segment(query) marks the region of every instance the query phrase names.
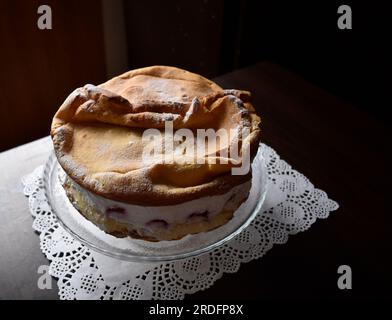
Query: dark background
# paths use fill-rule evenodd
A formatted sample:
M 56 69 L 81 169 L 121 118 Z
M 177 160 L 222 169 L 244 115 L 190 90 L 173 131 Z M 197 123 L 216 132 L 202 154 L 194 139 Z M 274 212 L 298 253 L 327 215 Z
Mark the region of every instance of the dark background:
M 389 115 L 388 104 L 387 76 L 391 69 L 391 57 L 386 47 L 391 38 L 388 11 L 384 4 L 373 1 L 326 1 L 308 2 L 252 1 L 248 0 L 232 1 L 219 0 L 215 1 L 120 1 L 107 2 L 105 10 L 113 3 L 121 2 L 121 13 L 125 22 L 125 43 L 127 63 L 119 68 L 117 73 L 130 69 L 157 64 L 178 66 L 211 78 L 265 60 L 276 62 L 345 101 L 386 123 Z M 72 90 L 87 83 L 100 84 L 112 75 L 108 72 L 103 31 L 103 15 L 101 1 L 84 0 L 54 1 L 21 1 L 1 0 L 0 5 L 0 38 L 3 46 L 0 52 L 1 69 L 0 78 L 0 116 L 2 121 L 0 151 L 48 135 L 51 118 L 61 103 Z M 351 5 L 353 13 L 353 30 L 341 30 L 337 28 L 337 7 L 343 4 Z M 53 30 L 39 30 L 36 25 L 38 16 L 37 9 L 40 4 L 50 4 L 53 14 Z M 114 32 L 108 36 L 115 39 L 118 35 Z
M 227 274 L 210 288 L 187 297 L 188 299 L 281 298 L 383 298 L 391 296 L 390 215 L 388 199 L 390 195 L 390 171 L 388 127 L 390 101 L 388 88 L 391 68 L 389 12 L 385 5 L 376 1 L 321 1 L 284 3 L 270 0 L 248 1 L 139 1 L 103 0 L 105 7 L 100 1 L 84 0 L 11 1 L 0 0 L 0 64 L 0 151 L 48 135 L 52 116 L 69 93 L 76 88 L 87 83 L 99 84 L 114 75 L 130 69 L 157 64 L 173 65 L 216 79 L 221 86 L 252 91 L 256 107 L 263 120 L 263 141 L 271 146 L 287 161 L 340 204 L 340 208 L 325 221 L 315 223 L 310 230 L 292 237 L 286 245 L 277 245 L 261 260 L 250 261 L 235 274 Z M 53 11 L 53 30 L 40 30 L 36 27 L 37 9 L 40 4 L 49 4 Z M 338 290 L 336 268 L 344 263 L 353 267 L 353 290 Z M 350 4 L 353 12 L 353 30 L 337 29 L 337 7 L 343 4 Z M 29 284 L 30 295 L 38 290 L 28 269 L 19 282 Z M 46 259 L 38 252 L 30 252 L 32 266 Z M 20 288 L 16 283 L 14 288 L 1 288 L 5 298 L 8 290 L 15 296 Z M 117 13 L 108 28 L 106 13 L 112 9 Z M 47 297 L 58 298 L 55 288 Z M 26 212 L 16 212 L 15 216 L 25 216 Z M 298 310 L 308 307 L 299 303 Z M 11 266 L 19 260 L 11 260 Z M 124 37 L 120 37 L 122 27 Z

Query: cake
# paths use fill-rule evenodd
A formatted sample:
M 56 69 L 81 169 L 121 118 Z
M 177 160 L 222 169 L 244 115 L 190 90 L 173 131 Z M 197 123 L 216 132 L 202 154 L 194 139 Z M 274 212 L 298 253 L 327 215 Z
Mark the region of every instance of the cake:
M 83 216 L 107 233 L 117 237 L 129 237 L 151 241 L 176 240 L 188 235 L 212 230 L 228 222 L 242 202 L 247 199 L 251 185 L 252 171 L 248 170 L 241 174 L 233 174 L 233 169 L 243 167 L 245 152 L 251 161 L 257 152 L 260 139 L 260 120 L 250 102 L 250 92 L 237 90 L 225 90 L 213 82 L 201 76 L 178 68 L 163 66 L 153 66 L 127 72 L 97 86 L 89 84 L 77 89 L 70 94 L 56 113 L 52 121 L 51 132 L 55 153 L 65 175 L 63 186 L 70 201 Z M 199 144 L 208 140 L 205 135 L 199 138 L 198 133 L 213 132 L 228 132 L 226 139 L 220 137 L 215 144 Z M 232 146 L 239 147 L 235 158 Z M 189 137 L 183 133 L 192 133 L 196 138 Z M 174 130 L 172 135 L 168 134 L 168 128 Z M 153 136 L 145 135 L 151 131 Z

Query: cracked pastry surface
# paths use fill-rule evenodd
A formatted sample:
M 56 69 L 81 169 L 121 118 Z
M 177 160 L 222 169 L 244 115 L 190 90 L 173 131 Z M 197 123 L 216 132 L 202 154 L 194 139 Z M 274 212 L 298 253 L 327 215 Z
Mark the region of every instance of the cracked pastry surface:
M 179 205 L 203 198 L 217 196 L 227 196 L 236 187 L 250 184 L 251 172 L 245 175 L 231 175 L 231 169 L 240 164 L 229 156 L 227 164 L 220 164 L 219 160 L 224 150 L 229 150 L 232 143 L 238 143 L 242 146 L 246 145 L 250 146 L 251 159 L 255 155 L 260 141 L 260 120 L 250 102 L 250 92 L 235 90 L 224 90 L 213 82 L 201 76 L 174 67 L 154 66 L 127 72 L 98 86 L 86 85 L 73 91 L 60 107 L 52 121 L 51 134 L 57 159 L 69 178 L 67 194 L 71 198 L 79 198 L 79 203 L 86 202 L 97 211 L 97 206 L 91 205 L 88 195 L 121 203 L 125 206 L 163 207 Z M 231 136 L 229 141 L 220 144 L 213 152 L 209 150 L 201 155 L 205 161 L 201 164 L 184 164 L 180 160 L 185 156 L 174 154 L 172 164 L 158 161 L 147 164 L 142 161 L 142 154 L 146 144 L 142 139 L 144 130 L 152 128 L 164 131 L 166 121 L 172 121 L 174 131 L 185 127 L 193 131 L 210 128 L 215 130 L 224 129 L 239 133 L 244 127 L 251 133 L 243 139 L 240 134 Z M 184 222 L 178 229 L 177 236 L 212 229 L 206 223 L 194 230 L 184 228 Z M 155 240 L 170 238 L 167 226 L 161 222 L 161 236 L 155 235 Z M 216 220 L 217 226 L 226 223 L 236 208 L 224 214 L 227 219 Z M 113 212 L 107 221 L 114 218 L 115 222 L 125 223 Z M 209 158 L 218 159 L 216 164 L 207 163 Z

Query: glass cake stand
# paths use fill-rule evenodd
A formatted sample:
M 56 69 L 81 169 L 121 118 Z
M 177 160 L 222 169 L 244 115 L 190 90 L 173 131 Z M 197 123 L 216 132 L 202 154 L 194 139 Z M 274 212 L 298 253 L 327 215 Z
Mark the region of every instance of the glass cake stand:
M 157 262 L 178 260 L 203 254 L 215 249 L 231 240 L 247 227 L 260 211 L 267 192 L 267 170 L 260 146 L 258 152 L 252 163 L 252 185 L 248 199 L 236 210 L 232 219 L 224 225 L 210 231 L 186 236 L 179 240 L 152 242 L 128 237 L 124 238 L 117 238 L 104 232 L 81 215 L 73 206 L 67 197 L 60 181 L 60 174 L 62 170 L 53 152 L 44 166 L 44 188 L 49 205 L 63 227 L 74 237 L 87 246 L 94 250 L 114 258 L 135 262 Z

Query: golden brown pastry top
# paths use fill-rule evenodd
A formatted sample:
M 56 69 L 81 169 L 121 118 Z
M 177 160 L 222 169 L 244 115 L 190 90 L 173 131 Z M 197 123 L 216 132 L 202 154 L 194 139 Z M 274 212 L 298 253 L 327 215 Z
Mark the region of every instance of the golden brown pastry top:
M 239 139 L 242 144 L 250 144 L 252 157 L 257 150 L 260 138 L 259 119 L 249 101 L 250 96 L 249 92 L 234 90 L 224 90 L 213 82 L 199 75 L 173 67 L 153 66 L 129 71 L 98 86 L 87 85 L 72 92 L 59 109 L 53 119 L 51 131 L 55 151 L 59 162 L 68 175 L 83 187 L 106 198 L 130 203 L 150 206 L 176 204 L 204 196 L 225 193 L 231 188 L 250 179 L 250 174 L 241 176 L 230 175 L 235 162 L 210 164 L 180 164 L 175 155 L 174 163 L 154 162 L 147 164 L 141 160 L 143 149 L 147 144 L 141 140 L 143 131 L 149 128 L 164 129 L 166 121 L 173 121 L 174 130 L 185 128 L 193 129 L 210 128 L 217 130 L 221 128 L 239 130 L 245 127 L 249 128 L 250 134 L 244 141 L 238 136 L 227 142 L 230 144 Z M 229 144 L 221 144 L 213 154 L 206 152 L 203 157 L 220 157 L 222 149 L 229 148 Z

